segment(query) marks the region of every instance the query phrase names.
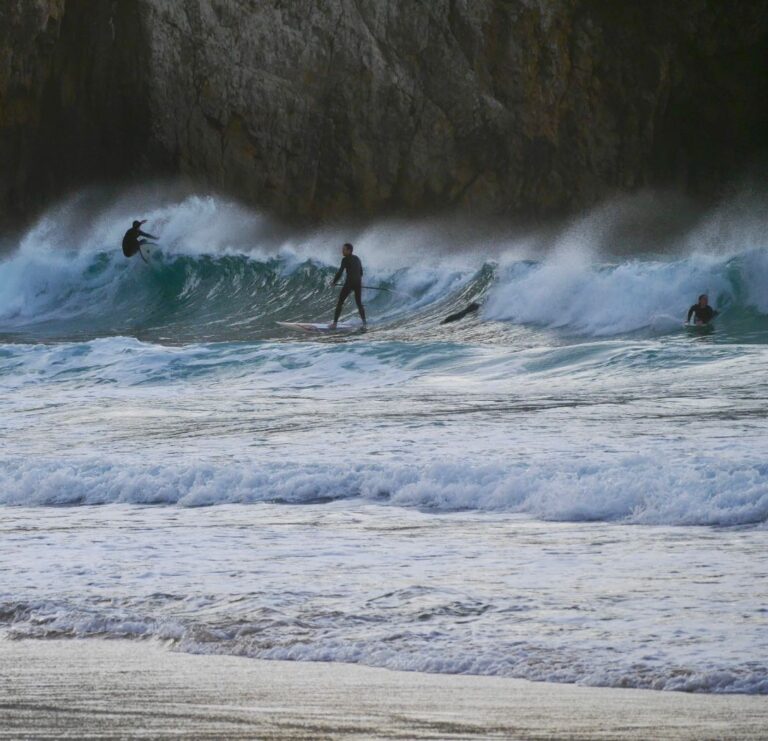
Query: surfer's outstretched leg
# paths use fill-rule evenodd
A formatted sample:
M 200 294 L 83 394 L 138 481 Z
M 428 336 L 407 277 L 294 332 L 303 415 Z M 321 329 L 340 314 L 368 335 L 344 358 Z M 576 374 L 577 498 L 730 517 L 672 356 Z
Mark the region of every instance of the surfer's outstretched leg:
M 331 328 L 335 329 L 337 323 L 342 311 L 344 303 L 346 300 L 351 290 L 351 287 L 345 284 L 342 288 L 340 292 L 334 315 L 334 319 Z
M 362 321 L 363 325 L 367 324 L 365 312 L 364 307 L 362 303 L 362 287 L 358 285 L 354 287 L 354 294 L 357 307 L 360 316 Z

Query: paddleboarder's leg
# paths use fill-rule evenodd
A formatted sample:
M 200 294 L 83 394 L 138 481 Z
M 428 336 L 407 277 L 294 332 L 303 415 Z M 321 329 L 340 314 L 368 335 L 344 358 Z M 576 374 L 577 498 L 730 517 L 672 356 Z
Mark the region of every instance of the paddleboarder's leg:
M 344 303 L 352 289 L 348 284 L 344 284 L 340 292 L 339 297 L 335 311 L 333 323 L 334 327 L 335 326 L 341 314 L 343 307 Z
M 362 303 L 362 288 L 359 284 L 354 287 L 354 294 L 357 307 L 359 314 L 364 325 L 366 324 L 366 317 L 364 307 Z

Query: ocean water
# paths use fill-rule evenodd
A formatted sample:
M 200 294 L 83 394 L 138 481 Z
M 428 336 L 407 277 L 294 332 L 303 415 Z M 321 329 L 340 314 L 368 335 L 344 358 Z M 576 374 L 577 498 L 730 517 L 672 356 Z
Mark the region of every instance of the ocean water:
M 455 224 L 390 222 L 345 232 L 339 229 L 289 234 L 258 214 L 213 197 L 171 198 L 141 216 L 161 239 L 148 264 L 123 258 L 118 241 L 137 211 L 135 198 L 116 198 L 86 215 L 77 199 L 49 212 L 0 257 L 0 635 L 10 638 L 107 636 L 165 641 L 178 650 L 300 660 L 347 661 L 411 670 L 476 673 L 608 686 L 768 694 L 768 262 L 765 209 L 729 203 L 658 239 L 638 240 L 637 204 L 610 204 L 558 229 L 512 237 L 464 230 Z M 328 320 L 336 299 L 329 283 L 345 240 L 352 239 L 366 268 L 366 295 L 370 330 L 330 336 L 296 334 L 276 322 Z M 722 312 L 711 331 L 683 329 L 684 313 L 702 290 Z M 474 300 L 481 311 L 449 326 L 439 321 Z

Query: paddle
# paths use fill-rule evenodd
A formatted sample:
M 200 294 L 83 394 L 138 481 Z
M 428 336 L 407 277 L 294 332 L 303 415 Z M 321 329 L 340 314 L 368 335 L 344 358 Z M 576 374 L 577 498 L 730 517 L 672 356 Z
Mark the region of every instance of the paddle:
M 382 291 L 391 293 L 397 295 L 405 296 L 409 298 L 415 298 L 412 294 L 407 293 L 393 289 L 388 288 L 384 287 L 378 287 L 363 285 L 362 288 L 368 290 Z M 332 287 L 336 287 L 336 284 L 332 284 L 331 288 Z

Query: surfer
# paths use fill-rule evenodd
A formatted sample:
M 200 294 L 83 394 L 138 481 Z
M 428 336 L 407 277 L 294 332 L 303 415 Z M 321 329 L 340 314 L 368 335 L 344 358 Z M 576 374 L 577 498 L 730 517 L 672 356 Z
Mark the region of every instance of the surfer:
M 451 323 L 459 320 L 463 318 L 467 315 L 478 311 L 480 307 L 480 304 L 476 302 L 472 302 L 462 310 L 446 317 L 441 322 L 441 324 Z
M 707 294 L 701 294 L 698 299 L 698 302 L 690 307 L 687 316 L 687 323 L 690 323 L 692 316 L 695 316 L 694 325 L 705 325 L 712 321 L 718 314 L 712 307 L 708 305 L 708 298 Z
M 353 254 L 353 244 L 345 243 L 342 248 L 343 258 L 339 269 L 334 277 L 332 285 L 336 286 L 343 273 L 346 272 L 346 278 L 339 295 L 333 321 L 330 325 L 330 329 L 335 330 L 345 302 L 350 293 L 354 292 L 356 304 L 363 326 L 367 326 L 365 311 L 362 302 L 362 287 L 363 267 L 359 258 Z
M 127 230 L 123 238 L 122 247 L 125 257 L 132 257 L 138 252 L 146 263 L 146 259 L 141 251 L 141 246 L 147 243 L 147 239 L 139 239 L 139 237 L 146 237 L 152 239 L 159 239 L 148 233 L 141 231 L 140 227 L 146 220 L 139 221 L 135 220 L 129 230 Z

